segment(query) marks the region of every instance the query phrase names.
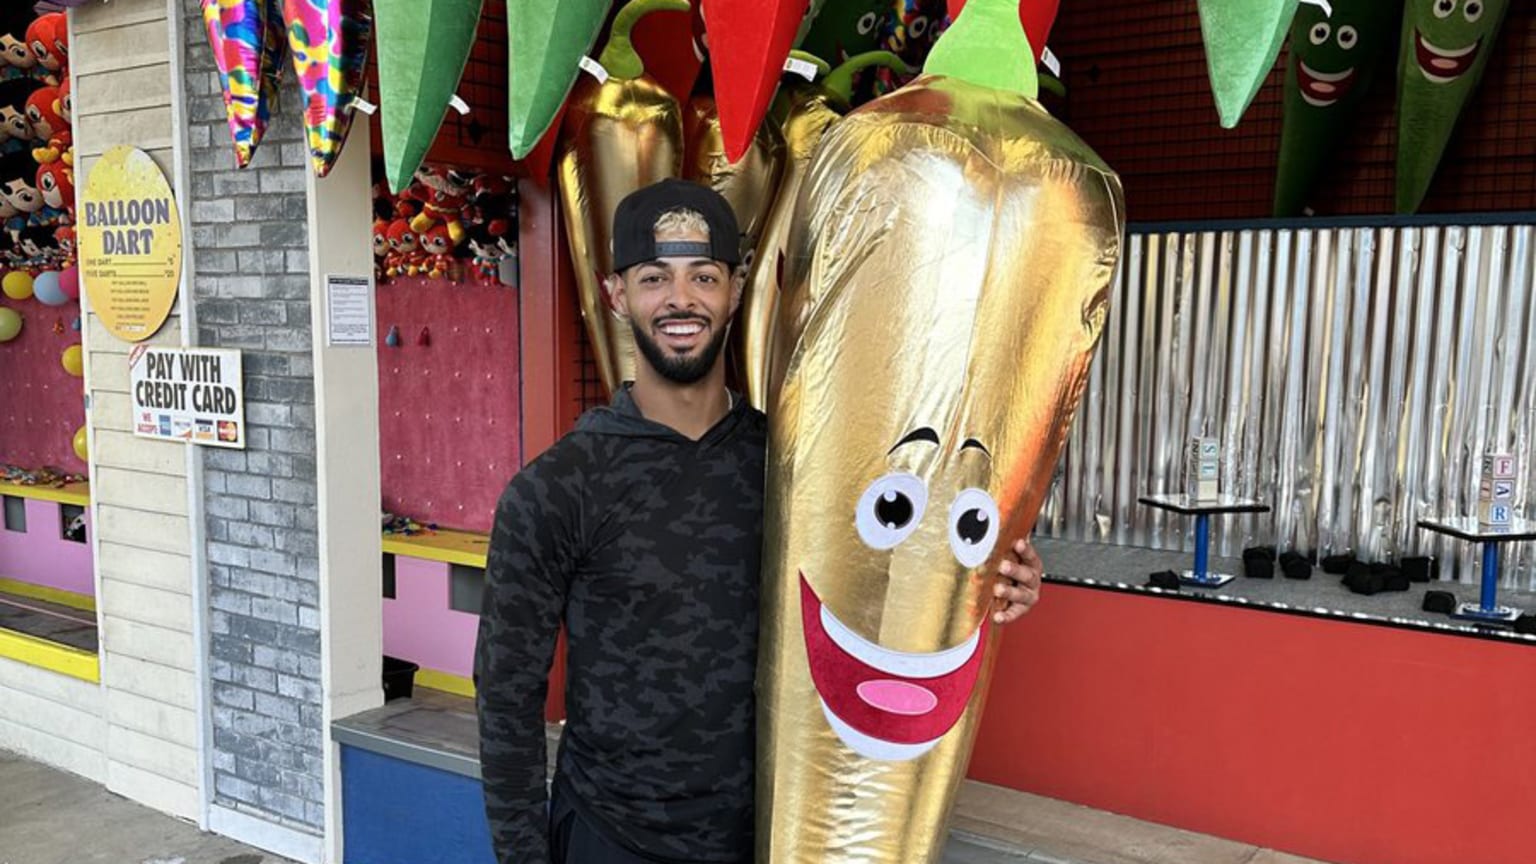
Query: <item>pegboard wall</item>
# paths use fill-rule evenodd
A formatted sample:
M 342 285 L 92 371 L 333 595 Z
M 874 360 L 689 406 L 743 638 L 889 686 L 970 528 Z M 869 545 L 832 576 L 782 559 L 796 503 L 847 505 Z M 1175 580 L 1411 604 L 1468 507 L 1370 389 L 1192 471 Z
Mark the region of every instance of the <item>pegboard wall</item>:
M 377 286 L 383 506 L 389 512 L 454 529 L 489 532 L 497 502 L 506 482 L 521 467 L 521 414 L 520 329 L 517 291 L 468 279 L 458 283 L 443 279 L 402 277 Z M 399 347 L 389 347 L 382 336 L 397 327 Z M 430 344 L 421 345 L 424 328 Z
M 74 303 L 52 308 L 34 299 L 17 301 L 6 298 L 0 304 L 19 312 L 24 322 L 19 336 L 0 345 L 0 463 L 13 464 L 29 470 L 51 467 L 84 474 L 88 466 L 75 455 L 72 444 L 75 431 L 86 423 L 82 379 L 70 376 L 60 361 L 67 347 L 80 344 L 80 333 L 71 329 L 79 308 Z
M 1059 114 L 1120 174 L 1125 184 L 1128 215 L 1133 222 L 1265 218 L 1270 216 L 1281 129 L 1285 52 L 1241 123 L 1234 131 L 1220 128 L 1210 91 L 1196 5 L 1192 0 L 1076 0 L 1063 4 L 1050 44 L 1062 61 L 1069 96 Z M 1434 214 L 1501 211 L 1536 211 L 1536 3 L 1513 1 L 1481 86 L 1464 113 L 1421 213 Z M 1377 77 L 1360 119 L 1313 199 L 1313 208 L 1320 217 L 1392 214 L 1396 140 L 1395 65 Z

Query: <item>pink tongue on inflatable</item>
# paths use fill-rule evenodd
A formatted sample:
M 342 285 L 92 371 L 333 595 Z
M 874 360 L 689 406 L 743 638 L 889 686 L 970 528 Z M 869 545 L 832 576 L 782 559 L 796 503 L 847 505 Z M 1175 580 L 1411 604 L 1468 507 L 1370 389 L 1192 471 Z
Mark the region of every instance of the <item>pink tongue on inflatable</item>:
M 924 687 L 906 682 L 893 680 L 871 680 L 858 684 L 857 691 L 860 698 L 871 706 L 890 713 L 909 716 L 920 716 L 933 710 L 938 704 L 938 697 Z

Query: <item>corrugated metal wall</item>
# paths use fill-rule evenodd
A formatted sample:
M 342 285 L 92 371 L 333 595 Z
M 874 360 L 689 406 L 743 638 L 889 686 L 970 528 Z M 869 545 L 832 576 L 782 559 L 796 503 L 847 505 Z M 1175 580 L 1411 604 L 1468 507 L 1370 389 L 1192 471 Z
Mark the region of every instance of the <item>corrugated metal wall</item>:
M 1413 527 L 1425 515 L 1475 513 L 1479 455 L 1490 447 L 1519 453 L 1523 472 L 1517 488 L 1517 512 L 1529 515 L 1536 411 L 1536 299 L 1533 225 L 1256 230 L 1131 234 L 1104 341 L 1039 530 L 1053 536 L 1162 548 L 1191 547 L 1189 520 L 1136 505 L 1139 493 L 1179 490 L 1187 439 L 1196 433 L 1218 436 L 1223 442 L 1222 490 L 1259 498 L 1275 508 L 1269 514 L 1216 519 L 1212 551 L 1229 555 L 1258 542 L 1326 554 L 1349 550 L 1371 561 L 1425 551 L 1446 561 L 1445 576 L 1476 580 L 1474 554 L 1451 541 L 1435 539 Z M 1536 588 L 1536 555 L 1518 543 L 1506 555 L 1505 585 Z

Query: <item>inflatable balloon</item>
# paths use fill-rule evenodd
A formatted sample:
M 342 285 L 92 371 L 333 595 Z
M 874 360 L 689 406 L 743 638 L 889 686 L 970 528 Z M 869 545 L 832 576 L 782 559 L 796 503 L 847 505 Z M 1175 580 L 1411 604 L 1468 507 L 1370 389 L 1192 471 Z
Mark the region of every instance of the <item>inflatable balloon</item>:
M 70 298 L 63 291 L 60 285 L 60 275 L 54 271 L 45 271 L 37 276 L 33 283 L 33 294 L 38 301 L 48 306 L 61 306 L 69 302 Z
M 542 0 L 538 2 L 515 2 L 507 5 L 507 26 L 509 38 L 508 82 L 510 147 L 515 159 L 523 159 L 531 153 L 554 122 L 577 79 L 581 59 L 590 52 L 607 18 L 612 0 Z
M 13 270 L 0 277 L 0 291 L 8 298 L 18 301 L 26 300 L 32 297 L 34 293 L 34 281 L 32 276 L 23 270 Z
M 1291 31 L 1284 100 L 1284 115 L 1274 205 L 1275 217 L 1300 216 L 1313 189 L 1356 120 L 1380 65 L 1389 57 L 1396 30 L 1397 6 L 1377 0 L 1333 0 L 1331 17 L 1317 6 L 1304 6 L 1298 11 Z
M 850 114 L 827 133 L 809 168 L 797 207 L 774 346 L 759 665 L 756 861 L 762 864 L 933 864 L 943 856 L 949 812 L 966 769 L 998 644 L 991 620 L 993 579 L 1008 538 L 1027 536 L 1049 487 L 1105 321 L 1124 230 L 1124 202 L 1119 179 L 1078 137 L 1039 107 L 1035 65 L 1013 0 L 973 0 L 935 47 L 921 79 Z
M 68 374 L 74 377 L 83 377 L 83 352 L 80 345 L 70 345 L 63 353 L 61 357 L 61 365 Z
M 74 433 L 72 439 L 72 448 L 77 457 L 83 462 L 89 462 L 88 440 L 86 427 L 82 425 Z
M 835 66 L 841 64 L 852 56 L 878 49 L 891 28 L 894 12 L 891 0 L 827 0 L 814 21 L 799 48 Z
M 80 289 L 79 268 L 71 265 L 59 273 L 59 289 L 71 300 L 78 300 Z
M 386 174 L 392 191 L 400 193 L 409 185 L 438 134 L 473 47 L 481 14 L 482 0 L 374 0 L 382 137 Z M 512 8 L 534 4 L 513 3 Z
M 1037 62 L 1048 45 L 1048 39 L 1057 17 L 1061 0 L 1021 0 L 1019 7 L 1021 22 L 1025 29 Z M 966 0 L 948 0 L 948 12 L 951 19 L 957 18 L 965 5 Z
M 0 306 L 0 343 L 6 343 L 16 338 L 20 333 L 23 327 L 23 319 L 15 310 L 8 307 Z
M 769 354 L 783 268 L 796 200 L 808 165 L 824 134 L 851 108 L 855 78 L 864 70 L 873 67 L 888 68 L 902 75 L 910 70 L 890 52 L 878 51 L 859 54 L 815 82 L 795 82 L 781 88 L 782 111 L 775 117 L 785 141 L 785 164 L 753 256 L 739 321 L 742 331 L 742 364 L 745 389 L 750 403 L 764 411 L 767 406 L 767 381 Z M 743 216 L 737 211 L 739 223 Z
M 354 106 L 366 85 L 366 70 L 373 20 L 365 0 L 283 0 L 283 18 L 293 56 L 294 67 L 305 99 L 305 123 L 314 172 L 318 178 L 327 176 L 339 155 L 350 129 Z
M 612 272 L 612 219 L 618 203 L 631 192 L 681 173 L 683 154 L 683 126 L 679 102 L 647 74 L 629 36 L 643 15 L 660 11 L 687 12 L 687 0 L 634 0 L 619 11 L 599 61 L 609 76 L 601 82 L 589 76 L 579 83 L 564 116 L 557 173 L 573 264 L 583 316 L 602 383 L 609 393 L 634 376 L 634 345 L 632 332 L 612 315 L 603 288 L 604 279 Z
M 742 233 L 741 243 L 744 262 L 750 262 L 782 172 L 785 147 L 782 134 L 776 123 L 765 122 L 760 125 L 746 152 L 738 159 L 731 159 L 726 151 L 723 128 L 712 89 L 712 64 L 706 63 L 684 113 L 685 153 L 683 178 L 708 186 L 723 195 L 731 205 Z
M 220 78 L 238 167 L 244 168 L 249 164 L 266 131 L 272 108 L 276 104 L 282 53 L 287 43 L 280 14 L 272 0 L 201 0 L 204 21 L 213 55 Z
M 1234 128 L 1253 100 L 1275 62 L 1298 8 L 1300 0 L 1198 0 L 1198 7 L 1207 60 L 1208 72 L 1221 124 L 1225 128 Z
M 776 90 L 798 28 L 808 9 L 808 0 L 700 0 L 711 55 L 730 60 L 713 66 L 714 94 L 719 113 L 725 154 L 732 163 L 744 156 L 763 121 Z
M 806 13 L 797 31 L 794 43 L 796 48 L 801 48 L 825 5 L 828 0 L 811 0 Z
M 1398 110 L 1398 144 L 1396 166 L 1396 208 L 1399 213 L 1415 213 L 1425 197 L 1462 112 L 1478 86 L 1485 71 L 1510 4 L 1508 0 L 1406 0 L 1400 44 Z

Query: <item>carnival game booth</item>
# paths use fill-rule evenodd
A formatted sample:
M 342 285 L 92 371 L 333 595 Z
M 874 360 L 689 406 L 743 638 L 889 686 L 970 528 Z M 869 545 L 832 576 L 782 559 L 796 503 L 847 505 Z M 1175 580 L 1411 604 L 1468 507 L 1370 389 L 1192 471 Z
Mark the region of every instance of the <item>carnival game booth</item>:
M 1102 260 L 1105 289 L 1080 308 L 1099 349 L 1062 415 L 1008 414 L 1009 428 L 1071 420 L 1063 454 L 1032 440 L 1043 513 L 1036 527 L 1051 583 L 1041 607 L 995 642 L 991 695 L 944 757 L 969 772 L 955 820 L 1006 844 L 1008 789 L 1035 792 L 1326 860 L 1373 862 L 1525 861 L 1517 824 L 1536 791 L 1536 748 L 1525 719 L 1535 712 L 1532 578 L 1525 523 L 1535 368 L 1526 350 L 1535 321 L 1536 112 L 1523 81 L 1536 54 L 1536 11 L 1483 0 L 1313 4 L 1203 2 L 1197 5 L 1076 2 L 1025 4 L 1021 13 L 1040 60 L 1044 103 L 1084 141 L 1058 132 L 1085 175 L 1104 176 L 1105 238 L 1129 212 L 1130 230 Z M 375 2 L 379 127 L 375 238 L 385 524 L 384 651 L 419 668 L 412 697 L 336 721 L 330 735 L 341 744 L 346 861 L 491 860 L 479 788 L 470 663 L 491 511 L 503 481 L 626 377 L 626 342 L 594 288 L 605 267 L 606 215 L 625 189 L 667 176 L 689 176 L 722 188 L 740 214 L 754 273 L 732 374 L 765 406 L 774 301 L 797 198 L 815 207 L 818 188 L 799 189 L 821 136 L 893 105 L 958 3 L 824 1 L 805 27 L 806 3 L 688 4 L 545 2 L 538 17 L 498 2 Z M 869 198 L 903 206 L 897 180 Z M 914 270 L 927 265 L 922 239 L 905 247 Z M 557 669 L 548 716 L 560 717 Z M 887 99 L 845 121 L 851 107 Z
M 0 655 L 93 681 L 98 676 L 95 595 L 90 538 L 90 509 L 79 305 L 79 274 L 75 266 L 73 165 L 67 29 L 63 13 L 40 14 L 23 3 L 0 13 L 0 38 L 9 47 L 0 61 L 0 261 L 0 497 L 4 507 L 4 524 L 0 534 Z

